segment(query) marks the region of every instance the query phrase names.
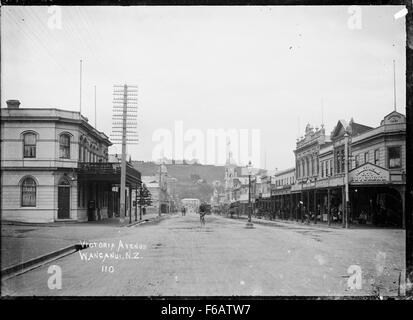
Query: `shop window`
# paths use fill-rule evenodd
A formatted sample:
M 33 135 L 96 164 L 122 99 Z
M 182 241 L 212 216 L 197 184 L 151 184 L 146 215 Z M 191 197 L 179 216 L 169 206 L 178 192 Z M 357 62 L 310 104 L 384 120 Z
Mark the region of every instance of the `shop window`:
M 379 165 L 380 150 L 378 149 L 377 148 L 374 152 L 374 163 L 375 165 Z
M 401 166 L 401 147 L 399 146 L 395 146 L 397 147 L 388 147 L 388 167 L 389 169 L 400 168 Z
M 67 134 L 63 134 L 61 135 L 60 136 L 59 142 L 60 144 L 60 158 L 66 159 L 70 159 L 70 136 Z
M 22 183 L 21 188 L 21 206 L 24 207 L 36 207 L 36 183 L 33 178 L 29 177 L 26 177 Z
M 26 158 L 35 158 L 36 156 L 36 134 L 34 133 L 25 133 L 23 137 L 23 157 Z

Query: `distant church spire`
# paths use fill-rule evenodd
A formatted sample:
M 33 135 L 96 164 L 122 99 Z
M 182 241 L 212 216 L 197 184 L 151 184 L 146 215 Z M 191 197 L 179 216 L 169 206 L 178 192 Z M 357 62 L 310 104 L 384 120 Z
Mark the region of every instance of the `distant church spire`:
M 227 148 L 228 152 L 226 162 L 227 165 L 230 165 L 232 162 L 232 152 L 230 146 L 231 144 L 230 139 L 228 136 L 227 143 Z

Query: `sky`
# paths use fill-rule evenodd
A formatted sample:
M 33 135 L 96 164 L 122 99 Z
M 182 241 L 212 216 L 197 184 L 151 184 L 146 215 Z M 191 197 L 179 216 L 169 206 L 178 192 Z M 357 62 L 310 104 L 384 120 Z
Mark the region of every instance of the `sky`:
M 152 160 L 154 151 L 159 144 L 153 137 L 162 130 L 171 131 L 175 147 L 177 136 L 174 130 L 177 122 L 183 123 L 183 133 L 201 132 L 205 139 L 207 130 L 259 130 L 258 157 L 253 165 L 257 167 L 282 170 L 294 166 L 294 150 L 297 137 L 303 135 L 307 123 L 318 128 L 323 122 L 328 135 L 340 119 L 351 120 L 374 127 L 378 126 L 383 118 L 394 109 L 393 60 L 396 66 L 396 105 L 399 112 L 405 113 L 405 18 L 394 19 L 394 14 L 401 10 L 403 6 L 363 6 L 356 8 L 345 6 L 274 6 L 208 7 L 200 6 L 184 7 L 3 7 L 1 18 L 1 106 L 6 108 L 6 99 L 17 99 L 21 101 L 21 108 L 55 108 L 79 111 L 80 99 L 80 62 L 82 58 L 82 112 L 96 128 L 110 135 L 112 123 L 112 85 L 125 83 L 138 86 L 138 120 L 139 144 L 127 147 L 133 160 Z M 115 144 L 110 151 L 118 154 L 122 148 Z M 96 120 L 94 109 L 94 86 L 96 86 Z M 184 149 L 191 145 L 191 139 L 183 142 Z

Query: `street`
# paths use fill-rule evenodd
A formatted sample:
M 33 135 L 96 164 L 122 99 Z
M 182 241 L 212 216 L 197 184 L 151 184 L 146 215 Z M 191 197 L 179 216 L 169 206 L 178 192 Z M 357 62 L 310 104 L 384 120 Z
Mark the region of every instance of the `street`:
M 345 229 L 309 226 L 291 223 L 278 223 L 272 226 L 255 224 L 253 229 L 245 229 L 245 220 L 231 219 L 215 215 L 206 215 L 206 226 L 201 229 L 198 214 L 188 214 L 183 217 L 179 214 L 163 220 L 126 228 L 118 228 L 117 233 L 108 232 L 106 237 L 90 243 L 90 247 L 15 277 L 2 281 L 2 295 L 23 296 L 123 296 L 230 296 L 235 295 L 250 296 L 309 295 L 313 296 L 336 295 L 398 295 L 400 273 L 404 271 L 405 236 L 403 229 Z M 362 280 L 360 288 L 348 288 L 348 280 L 351 275 L 348 270 L 351 265 L 360 267 Z M 50 288 L 51 265 L 58 266 L 61 271 L 61 288 Z M 80 238 L 79 243 L 83 240 L 89 241 L 86 233 L 84 238 Z

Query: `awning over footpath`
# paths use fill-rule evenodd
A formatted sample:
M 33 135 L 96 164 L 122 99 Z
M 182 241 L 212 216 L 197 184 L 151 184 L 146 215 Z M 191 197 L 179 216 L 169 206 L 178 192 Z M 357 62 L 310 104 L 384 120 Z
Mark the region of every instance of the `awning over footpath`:
M 113 184 L 120 184 L 121 176 L 121 164 L 116 162 L 117 163 L 79 163 L 77 174 L 79 181 L 100 182 L 105 182 Z M 126 165 L 126 184 L 133 187 L 141 184 L 141 173 L 132 167 L 134 166 L 128 163 Z

